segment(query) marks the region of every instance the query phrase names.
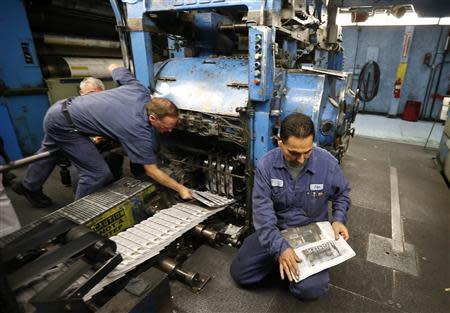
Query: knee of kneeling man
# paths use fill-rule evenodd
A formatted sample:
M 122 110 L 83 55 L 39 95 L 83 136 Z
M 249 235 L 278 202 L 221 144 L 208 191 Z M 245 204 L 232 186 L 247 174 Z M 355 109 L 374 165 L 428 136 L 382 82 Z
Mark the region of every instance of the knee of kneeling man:
M 233 261 L 230 267 L 230 274 L 234 281 L 239 284 L 242 284 L 242 280 L 241 277 L 242 277 L 240 272 L 239 267 L 236 263 L 238 262 L 234 261 Z
M 328 282 L 327 284 L 325 284 L 314 286 L 303 286 L 298 284 L 292 285 L 291 284 L 290 290 L 293 295 L 297 298 L 301 300 L 313 300 L 318 298 L 324 295 L 328 292 L 329 288 Z
M 255 281 L 254 277 L 249 275 L 249 274 L 242 270 L 241 266 L 242 265 L 237 262 L 233 262 L 230 267 L 230 274 L 233 279 L 237 284 L 242 285 L 250 285 L 255 283 L 258 281 Z

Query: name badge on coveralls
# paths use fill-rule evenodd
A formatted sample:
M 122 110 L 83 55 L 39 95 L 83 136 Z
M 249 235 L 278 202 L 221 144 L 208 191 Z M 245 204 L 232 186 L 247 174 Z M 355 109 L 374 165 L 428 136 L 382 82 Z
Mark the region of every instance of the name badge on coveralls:
M 319 191 L 323 190 L 323 186 L 324 188 L 323 184 L 310 184 L 310 190 L 313 191 Z
M 274 187 L 283 187 L 283 180 L 279 179 L 273 179 L 272 177 L 271 182 L 271 186 Z
M 324 194 L 323 190 L 324 188 L 323 184 L 310 184 L 310 190 L 314 198 L 322 198 Z

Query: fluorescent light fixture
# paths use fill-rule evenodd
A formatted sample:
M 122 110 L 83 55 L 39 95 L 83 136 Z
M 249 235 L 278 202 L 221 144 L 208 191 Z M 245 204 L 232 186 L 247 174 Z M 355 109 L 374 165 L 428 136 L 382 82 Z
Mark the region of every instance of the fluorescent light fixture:
M 450 25 L 450 17 L 437 18 L 431 17 L 418 17 L 415 12 L 407 12 L 400 18 L 396 17 L 391 14 L 381 13 L 375 13 L 373 17 L 369 17 L 367 21 L 358 23 L 351 23 L 351 13 L 338 13 L 336 23 L 341 26 L 394 26 L 417 25 Z

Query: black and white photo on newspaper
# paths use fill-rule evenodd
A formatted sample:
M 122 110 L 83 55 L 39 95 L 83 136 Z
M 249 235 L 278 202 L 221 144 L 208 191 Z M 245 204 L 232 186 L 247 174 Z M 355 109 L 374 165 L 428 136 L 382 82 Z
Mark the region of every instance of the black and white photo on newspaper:
M 333 230 L 329 222 L 318 222 L 304 226 L 286 229 L 281 232 L 284 237 L 302 261 L 298 264 L 300 272 L 300 281 L 314 274 L 339 264 L 355 256 L 355 252 L 341 236 L 338 240 L 335 239 Z

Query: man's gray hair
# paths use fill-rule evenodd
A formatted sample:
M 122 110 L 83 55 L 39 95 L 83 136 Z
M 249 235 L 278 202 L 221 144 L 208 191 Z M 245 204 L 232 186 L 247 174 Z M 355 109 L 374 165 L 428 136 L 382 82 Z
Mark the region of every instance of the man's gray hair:
M 102 81 L 99 79 L 92 77 L 85 77 L 80 83 L 80 90 L 84 90 L 84 89 L 88 83 L 100 89 L 105 90 L 105 87 Z

